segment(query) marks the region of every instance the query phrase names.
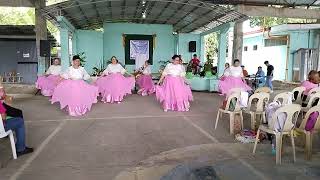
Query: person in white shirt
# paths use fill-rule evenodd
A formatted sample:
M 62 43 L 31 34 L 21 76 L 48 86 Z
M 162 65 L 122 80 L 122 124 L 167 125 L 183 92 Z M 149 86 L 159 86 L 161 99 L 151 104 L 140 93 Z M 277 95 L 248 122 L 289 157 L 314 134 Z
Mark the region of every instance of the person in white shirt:
M 41 90 L 41 94 L 45 96 L 52 96 L 53 91 L 60 79 L 61 69 L 60 60 L 59 58 L 55 58 L 53 61 L 53 63 L 46 72 L 45 75 L 41 76 L 38 77 L 36 84 L 37 89 Z
M 72 66 L 67 69 L 66 72 L 61 75 L 61 81 L 54 90 L 51 100 L 52 104 L 59 101 L 61 109 L 67 107 L 67 110 L 71 116 L 79 116 L 83 115 L 91 109 L 93 103 L 97 103 L 98 91 L 98 87 L 91 85 L 83 80 L 89 80 L 90 76 L 83 67 L 80 66 L 80 57 L 76 55 L 73 58 Z
M 194 100 L 193 99 L 192 93 L 190 88 L 185 82 L 185 77 L 186 73 L 184 68 L 179 62 L 180 59 L 178 55 L 174 55 L 172 58 L 172 63 L 169 63 L 165 68 L 158 83 L 158 86 L 156 86 L 156 96 L 162 105 L 165 112 L 169 110 L 176 111 L 189 111 L 190 105 L 190 101 Z
M 233 66 L 230 67 L 225 70 L 223 77 L 219 81 L 218 88 L 219 86 L 219 92 L 223 95 L 227 95 L 231 89 L 235 88 L 239 88 L 243 90 L 244 91 L 249 91 L 253 89 L 247 85 L 243 78 L 244 78 L 242 69 L 240 65 L 240 61 L 237 59 L 235 59 L 234 62 Z
M 124 76 L 127 72 L 119 63 L 116 57 L 114 55 L 111 59 L 111 62 L 103 72 L 101 77 L 97 79 L 96 84 L 97 85 L 99 89 L 99 93 L 101 94 L 102 98 L 101 100 L 105 103 L 113 103 L 115 102 L 120 103 L 126 95 L 131 94 L 135 84 L 135 80 L 133 76 L 126 77 Z
M 62 68 L 60 64 L 60 60 L 59 58 L 55 58 L 53 61 L 53 63 L 48 69 L 46 72 L 46 75 L 60 75 L 62 71 Z
M 149 61 L 145 61 L 144 65 L 143 66 L 140 70 L 141 74 L 137 77 L 137 81 L 136 82 L 139 88 L 138 93 L 139 94 L 143 96 L 149 95 L 155 92 L 155 89 L 154 84 L 152 80 L 152 72 L 151 70 Z

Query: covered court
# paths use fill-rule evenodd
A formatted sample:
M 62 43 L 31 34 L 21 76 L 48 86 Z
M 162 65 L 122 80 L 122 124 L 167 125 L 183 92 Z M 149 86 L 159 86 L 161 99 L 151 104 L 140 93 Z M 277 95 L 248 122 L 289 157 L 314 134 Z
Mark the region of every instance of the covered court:
M 152 96 L 142 97 L 135 95 L 129 97 L 121 104 L 110 105 L 101 103 L 94 105 L 92 111 L 82 118 L 72 118 L 68 116 L 57 107 L 50 104 L 47 98 L 39 96 L 16 101 L 16 105 L 24 110 L 27 129 L 27 142 L 36 148 L 35 153 L 13 160 L 11 158 L 11 153 L 8 142 L 1 142 L 1 179 L 41 180 L 46 179 L 51 180 L 76 178 L 80 180 L 93 179 L 141 180 L 179 177 L 189 173 L 193 169 L 201 167 L 213 167 L 218 177 L 222 179 L 236 179 L 240 176 L 249 179 L 290 179 L 294 178 L 315 179 L 319 178 L 319 153 L 313 155 L 313 161 L 308 162 L 304 160 L 303 144 L 297 138 L 297 163 L 292 163 L 291 147 L 284 147 L 283 162 L 281 166 L 275 166 L 275 157 L 271 153 L 270 144 L 259 144 L 256 156 L 251 155 L 253 144 L 242 144 L 235 141 L 233 136 L 229 135 L 228 117 L 224 117 L 227 121 L 221 121 L 217 130 L 213 130 L 216 113 L 215 105 L 220 104 L 222 98 L 215 94 L 201 93 L 194 93 L 195 100 L 190 112 L 184 113 L 173 112 L 165 113 L 160 109 L 158 104 Z M 249 121 L 245 121 L 245 126 L 249 127 Z M 319 146 L 315 146 L 315 151 L 318 151 Z M 318 136 L 314 141 L 319 141 Z
M 275 165 L 275 157 L 271 152 L 271 146 L 268 142 L 259 144 L 256 156 L 251 155 L 253 144 L 242 144 L 235 141 L 234 136 L 229 134 L 229 123 L 227 115 L 223 117 L 215 131 L 214 124 L 218 109 L 224 98 L 216 93 L 194 91 L 190 112 L 164 112 L 153 96 L 142 97 L 135 94 L 129 96 L 120 104 L 105 104 L 100 102 L 94 105 L 89 113 L 79 118 L 70 117 L 56 105 L 51 105 L 48 98 L 38 95 L 18 96 L 14 100 L 14 106 L 23 109 L 27 133 L 27 144 L 35 148 L 34 153 L 13 160 L 8 139 L 0 139 L 0 179 L 8 180 L 58 180 L 62 179 L 93 180 L 170 180 L 240 179 L 320 179 L 320 143 L 315 143 L 312 161 L 305 161 L 303 137 L 296 137 L 296 148 L 297 160 L 294 164 L 289 140 L 285 140 L 281 165 Z M 85 51 L 88 58 L 85 68 L 89 71 L 102 60 L 116 54 L 125 65 L 126 63 L 125 50 L 123 43 L 123 34 L 146 35 L 154 37 L 153 71 L 157 73 L 162 61 L 176 53 L 181 54 L 187 58 L 194 53 L 199 53 L 201 60 L 205 60 L 203 46 L 205 35 L 214 32 L 218 32 L 219 49 L 218 75 L 222 74 L 226 57 L 227 35 L 230 28 L 234 28 L 233 57 L 240 58 L 242 51 L 242 22 L 250 16 L 259 15 L 271 16 L 270 12 L 279 7 L 284 9 L 277 10 L 275 16 L 312 18 L 319 17 L 319 2 L 314 0 L 294 1 L 238 1 L 204 0 L 80 0 L 62 1 L 46 6 L 45 1 L 23 0 L 5 0 L 0 2 L 0 6 L 36 7 L 36 39 L 39 50 L 41 41 L 47 39 L 46 20 L 49 20 L 59 26 L 62 64 L 66 69 L 70 62 L 70 56 Z M 48 64 L 48 59 L 40 56 L 38 51 L 38 74 L 43 74 Z M 197 41 L 197 50 L 191 54 L 186 48 L 189 41 Z M 22 91 L 23 85 L 20 89 L 10 88 L 11 93 L 18 94 Z M 244 116 L 245 127 L 250 127 L 249 116 Z M 132 71 L 135 65 L 127 64 L 127 70 Z M 282 86 L 276 93 L 291 89 Z M 314 142 L 320 141 L 318 133 L 314 138 Z

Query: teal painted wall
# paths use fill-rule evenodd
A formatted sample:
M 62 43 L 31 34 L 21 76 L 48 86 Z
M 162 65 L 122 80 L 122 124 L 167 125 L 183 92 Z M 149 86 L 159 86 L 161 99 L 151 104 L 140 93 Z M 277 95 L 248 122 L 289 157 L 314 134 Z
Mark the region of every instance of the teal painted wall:
M 103 32 L 98 31 L 86 30 L 76 30 L 74 35 L 73 38 L 73 53 L 76 54 L 83 52 L 85 53 L 86 57 L 86 63 L 84 67 L 89 72 L 87 73 L 92 73 L 93 69 L 93 67 L 97 66 L 99 67 L 101 62 L 103 59 Z
M 103 46 L 103 54 L 104 58 L 110 59 L 111 56 L 116 56 L 120 62 L 124 63 L 125 59 L 125 50 L 124 50 L 122 34 L 132 34 L 151 35 L 156 34 L 155 46 L 154 50 L 153 59 L 154 64 L 152 65 L 152 71 L 157 73 L 160 66 L 159 61 L 167 60 L 171 59 L 171 58 L 174 53 L 175 49 L 174 41 L 175 43 L 173 32 L 173 27 L 170 25 L 141 24 L 126 23 L 104 23 Z M 126 67 L 129 72 L 132 72 L 135 66 L 133 65 L 127 65 Z
M 287 45 L 282 46 L 264 47 L 264 38 L 261 33 L 255 36 L 244 37 L 244 42 L 243 47 L 247 46 L 249 51 L 243 51 L 243 65 L 245 65 L 250 75 L 251 74 L 255 73 L 259 65 L 263 67 L 266 72 L 266 68 L 262 63 L 267 60 L 275 67 L 275 79 L 280 80 L 285 80 L 286 65 L 287 51 Z M 318 48 L 317 46 L 319 41 L 318 37 L 319 31 L 315 30 L 303 30 L 299 31 L 287 31 L 279 32 L 272 35 L 283 35 L 290 34 L 290 50 L 288 66 L 288 80 L 292 81 L 292 68 L 294 57 L 293 53 L 297 50 L 301 48 Z M 253 52 L 253 46 L 258 44 L 258 50 Z
M 178 54 L 182 55 L 182 60 L 183 58 L 184 62 L 189 62 L 192 58 L 193 54 L 197 54 L 199 59 L 201 56 L 201 45 L 200 47 L 201 42 L 201 38 L 200 34 L 182 33 L 180 34 L 178 34 Z M 191 41 L 196 41 L 196 51 L 195 53 L 189 52 L 189 42 Z
M 266 73 L 266 66 L 264 65 L 264 61 L 269 61 L 275 68 L 274 75 L 274 79 L 277 80 L 285 80 L 285 73 L 286 63 L 285 65 L 286 59 L 286 46 L 280 46 L 264 47 L 264 38 L 261 33 L 260 35 L 248 37 L 244 37 L 243 46 L 248 48 L 248 52 L 243 50 L 242 58 L 243 60 L 242 64 L 246 66 L 245 67 L 249 74 L 255 74 L 257 71 L 258 66 L 262 66 L 265 73 Z M 254 45 L 258 45 L 258 49 L 256 51 L 252 49 Z
M 291 81 L 292 77 L 292 74 L 294 58 L 294 52 L 299 49 L 302 48 L 318 48 L 317 45 L 317 34 L 320 32 L 315 30 L 309 30 L 311 31 L 305 30 L 307 31 L 289 31 L 290 37 L 290 51 L 288 68 L 289 70 L 289 76 L 288 76 Z

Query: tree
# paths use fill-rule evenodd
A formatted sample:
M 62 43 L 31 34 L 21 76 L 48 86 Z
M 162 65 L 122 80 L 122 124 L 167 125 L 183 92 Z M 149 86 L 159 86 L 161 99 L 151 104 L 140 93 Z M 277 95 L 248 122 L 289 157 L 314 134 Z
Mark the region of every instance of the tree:
M 216 58 L 213 57 L 217 57 L 217 50 L 218 44 L 217 37 L 217 33 L 211 33 L 205 36 L 205 57 L 208 57 L 206 58 L 211 60 Z
M 34 25 L 35 23 L 35 9 L 33 8 L 28 8 L 18 7 L 20 8 L 14 7 L 0 7 L 0 25 Z M 47 27 L 50 33 L 56 38 L 58 37 L 58 28 L 54 26 L 51 22 L 47 21 Z
M 285 24 L 290 23 L 312 23 L 317 21 L 313 19 L 298 19 L 288 18 L 270 17 L 251 17 L 250 20 L 250 26 L 252 27 L 259 26 L 264 28 L 271 27 L 277 25 Z

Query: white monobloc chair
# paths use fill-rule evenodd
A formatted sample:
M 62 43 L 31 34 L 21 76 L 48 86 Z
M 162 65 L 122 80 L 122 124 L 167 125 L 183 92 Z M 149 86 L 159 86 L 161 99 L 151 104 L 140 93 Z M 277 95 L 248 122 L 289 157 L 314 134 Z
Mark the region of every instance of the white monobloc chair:
M 291 97 L 292 100 L 292 96 L 293 96 L 291 92 L 282 92 L 284 93 L 280 93 L 275 96 L 273 102 L 274 102 L 278 101 L 282 103 L 282 105 L 284 105 L 288 104 L 288 102 Z
M 254 92 L 255 93 L 261 93 L 262 92 L 267 93 L 271 93 L 271 89 L 268 87 L 259 87 L 261 88 L 257 88 Z
M 5 131 L 5 130 L 2 119 L 1 114 L 0 116 L 0 138 L 3 138 L 9 136 L 11 144 L 12 151 L 13 157 L 13 159 L 17 159 L 17 155 L 16 151 L 15 142 L 14 138 L 13 133 L 11 130 L 7 131 Z
M 307 89 L 305 87 L 301 86 L 299 87 L 297 87 L 292 90 L 293 95 L 294 94 L 297 93 L 297 96 L 295 100 L 294 101 L 295 104 L 302 104 L 302 96 L 303 92 Z
M 294 104 L 291 104 L 278 108 L 272 117 L 272 121 L 267 125 L 260 125 L 258 130 L 257 132 L 256 139 L 253 150 L 254 155 L 256 151 L 256 147 L 259 140 L 259 135 L 261 131 L 263 131 L 270 134 L 274 134 L 276 139 L 276 164 L 281 164 L 281 153 L 283 140 L 283 135 L 289 135 L 291 138 L 292 147 L 293 151 L 293 155 L 294 163 L 296 160 L 295 150 L 294 135 L 294 130 L 296 123 L 298 115 L 301 109 L 301 105 Z M 278 120 L 278 116 L 282 113 L 286 113 L 286 118 L 284 122 L 284 124 L 281 131 L 279 132 L 275 130 L 276 125 Z
M 227 101 L 225 109 L 221 108 L 219 108 L 216 119 L 215 125 L 215 129 L 217 128 L 219 119 L 221 119 L 223 113 L 224 114 L 229 114 L 230 118 L 230 134 L 232 134 L 234 133 L 234 129 L 235 115 L 239 115 L 241 119 L 240 118 L 241 124 L 241 130 L 243 127 L 243 115 L 241 110 L 240 107 L 239 98 L 240 100 L 240 90 L 239 92 L 236 88 L 230 96 L 229 94 Z M 231 110 L 229 109 L 232 102 L 233 101 L 235 102 L 235 106 L 233 110 Z
M 266 116 L 264 108 L 265 103 L 268 103 L 270 98 L 270 94 L 268 93 L 262 92 L 260 93 L 256 93 L 250 96 L 249 99 L 248 106 L 244 111 L 244 113 L 249 114 L 250 114 L 251 118 L 251 129 L 254 130 L 255 128 L 256 116 L 259 115 L 261 120 L 259 124 L 261 124 L 262 119 L 265 123 L 265 116 Z M 254 100 L 257 100 L 255 107 L 252 106 Z
M 307 97 L 302 103 L 305 104 L 307 104 L 309 101 L 313 93 L 314 94 L 320 92 L 320 87 L 317 87 L 313 88 L 308 92 Z
M 304 103 L 301 110 L 302 114 L 302 117 L 304 117 L 304 113 L 305 113 L 313 106 L 319 106 L 320 102 L 320 92 L 318 92 L 310 94 L 310 99 L 309 97 L 307 104 L 305 105 Z M 316 100 L 318 100 L 317 104 L 315 104 L 316 102 Z
M 305 157 L 307 160 L 311 160 L 312 156 L 312 148 L 313 138 L 313 134 L 319 133 L 320 131 L 320 116 L 318 116 L 318 117 L 315 124 L 314 129 L 310 131 L 305 130 L 307 122 L 312 113 L 317 112 L 320 114 L 320 106 L 315 106 L 311 108 L 307 111 L 305 118 L 304 116 L 304 118 L 302 122 L 298 128 L 296 128 L 297 131 L 303 133 L 305 136 Z

